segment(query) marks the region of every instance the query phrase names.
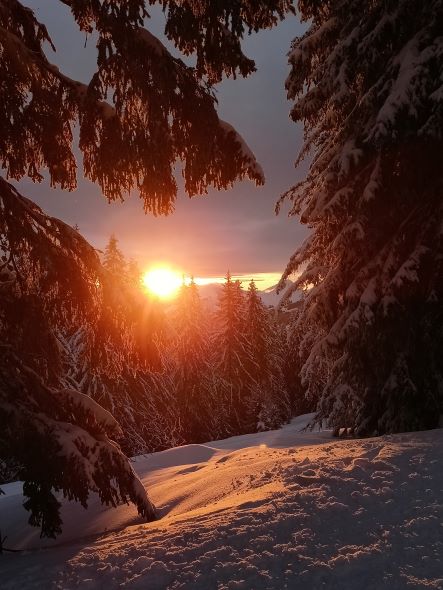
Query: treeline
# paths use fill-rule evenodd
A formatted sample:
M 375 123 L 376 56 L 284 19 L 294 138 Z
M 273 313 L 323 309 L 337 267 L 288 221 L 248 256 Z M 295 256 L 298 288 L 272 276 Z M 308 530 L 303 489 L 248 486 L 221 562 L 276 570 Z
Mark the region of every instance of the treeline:
M 102 258 L 105 274 L 104 295 L 100 309 L 99 332 L 108 335 L 101 344 L 95 341 L 94 333 L 84 325 L 73 326 L 59 336 L 63 349 L 66 385 L 85 393 L 111 412 L 121 425 L 123 433 L 122 445 L 127 454 L 133 454 L 164 449 L 178 444 L 202 442 L 240 434 L 275 428 L 288 421 L 291 415 L 291 405 L 287 377 L 287 351 L 285 326 L 273 310 L 265 307 L 252 280 L 247 291 L 227 273 L 214 309 L 209 308 L 201 298 L 196 283 L 183 284 L 174 300 L 166 304 L 151 296 L 142 288 L 140 271 L 134 261 L 127 262 L 119 249 L 116 238 L 112 236 Z

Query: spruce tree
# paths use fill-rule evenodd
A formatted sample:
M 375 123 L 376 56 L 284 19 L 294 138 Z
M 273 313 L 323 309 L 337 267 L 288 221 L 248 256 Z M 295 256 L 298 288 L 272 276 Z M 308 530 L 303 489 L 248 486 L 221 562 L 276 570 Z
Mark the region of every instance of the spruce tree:
M 268 355 L 269 349 L 268 345 L 270 333 L 270 325 L 267 312 L 259 295 L 254 280 L 250 280 L 247 297 L 247 307 L 246 324 L 252 351 L 259 367 L 259 375 L 264 378 L 270 372 L 270 359 Z
M 254 413 L 256 422 L 255 428 L 262 430 L 276 428 L 289 418 L 290 414 L 289 402 L 283 372 L 283 365 L 285 357 L 285 349 L 284 345 L 285 339 L 282 334 L 275 312 L 270 312 L 263 304 L 254 281 L 251 280 L 248 288 L 246 314 L 246 332 L 250 347 L 251 355 L 256 367 L 250 402 L 254 407 Z
M 103 256 L 103 267 L 109 272 L 111 276 L 116 278 L 120 277 L 122 282 L 126 275 L 127 269 L 127 264 L 124 256 L 118 246 L 118 241 L 114 234 L 110 236 L 109 241 L 105 249 Z
M 54 536 L 61 531 L 60 503 L 54 493 L 62 492 L 64 496 L 79 501 L 86 507 L 89 493 L 95 490 L 103 502 L 114 505 L 129 500 L 135 503 L 142 515 L 151 520 L 155 517 L 155 510 L 130 464 L 113 440 L 120 435 L 120 427 L 109 412 L 78 390 L 63 383 L 63 358 L 58 338 L 70 325 L 86 325 L 96 337 L 97 348 L 106 348 L 107 334 L 97 330 L 104 273 L 95 250 L 73 229 L 59 220 L 48 217 L 35 205 L 20 195 L 4 180 L 0 178 L 0 201 L 4 206 L 5 215 L 0 218 L 1 247 L 5 253 L 0 283 L 0 332 L 1 336 L 0 389 L 0 457 L 18 467 L 17 475 L 24 481 L 25 508 L 30 511 L 30 523 L 40 527 L 43 535 Z
M 184 437 L 189 442 L 203 442 L 211 439 L 210 425 L 212 421 L 211 412 L 212 402 L 208 388 L 208 377 L 213 368 L 211 364 L 211 355 L 209 335 L 208 317 L 203 308 L 197 286 L 192 278 L 189 285 L 183 284 L 177 297 L 173 318 L 175 337 L 172 344 L 172 354 L 176 364 L 174 379 L 176 383 L 177 400 Z
M 443 151 L 442 37 L 443 1 L 418 2 L 411 0 L 390 1 L 334 0 L 327 2 L 299 1 L 301 16 L 310 23 L 307 33 L 294 41 L 289 57 L 291 71 L 286 84 L 289 99 L 294 100 L 292 119 L 305 122 L 305 142 L 299 160 L 312 150 L 313 156 L 308 176 L 283 196 L 293 204 L 290 213 L 312 228 L 311 236 L 291 258 L 282 279 L 299 272 L 294 288 L 305 289 L 304 304 L 297 320 L 298 348 L 304 361 L 301 371 L 304 393 L 318 402 L 317 420 L 325 419 L 333 428 L 348 427 L 360 434 L 391 432 L 436 426 L 443 407 L 443 259 L 442 232 L 443 212 L 441 155 Z
M 216 330 L 214 336 L 214 343 L 217 369 L 226 382 L 229 390 L 228 411 L 228 422 L 235 433 L 255 431 L 253 412 L 249 404 L 251 392 L 251 388 L 255 382 L 255 373 L 257 369 L 257 365 L 252 355 L 252 351 L 246 330 L 246 312 L 245 297 L 239 281 L 233 281 L 230 272 L 228 272 L 220 294 L 216 314 Z

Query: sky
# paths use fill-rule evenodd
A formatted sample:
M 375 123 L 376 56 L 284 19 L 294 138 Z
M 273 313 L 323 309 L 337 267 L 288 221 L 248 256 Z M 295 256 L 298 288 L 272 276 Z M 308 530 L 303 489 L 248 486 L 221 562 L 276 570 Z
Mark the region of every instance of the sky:
M 26 179 L 16 183 L 23 194 L 33 199 L 47 212 L 72 225 L 77 224 L 82 234 L 98 249 L 103 249 L 112 233 L 117 237 L 121 249 L 127 258 L 136 258 L 143 269 L 157 263 L 166 263 L 184 273 L 198 277 L 223 277 L 228 269 L 235 276 L 253 276 L 258 280 L 259 288 L 265 288 L 278 279 L 291 255 L 308 233 L 295 217 L 287 218 L 288 206 L 277 217 L 274 212 L 275 203 L 281 194 L 306 175 L 306 164 L 295 170 L 294 163 L 302 142 L 303 134 L 302 126 L 291 121 L 289 114 L 291 104 L 286 100 L 284 83 L 289 71 L 286 56 L 293 38 L 303 33 L 304 27 L 293 15 L 274 28 L 247 37 L 243 44 L 244 52 L 256 62 L 257 72 L 247 79 L 225 80 L 217 87 L 220 117 L 232 124 L 243 137 L 255 154 L 265 173 L 266 181 L 264 187 L 257 187 L 249 181 L 239 182 L 229 191 L 210 190 L 208 196 L 188 198 L 180 187 L 175 212 L 167 217 L 155 217 L 144 214 L 141 200 L 135 193 L 122 203 L 108 204 L 97 186 L 82 178 L 81 164 L 79 170 L 78 189 L 71 193 L 51 188 L 47 181 L 37 185 Z M 61 3 L 44 0 L 25 0 L 25 4 L 33 8 L 38 19 L 45 23 L 58 52 L 47 51 L 48 58 L 59 66 L 64 73 L 83 82 L 88 82 L 95 69 L 95 41 L 79 32 L 67 7 Z M 151 8 L 151 19 L 146 26 L 165 42 L 162 36 L 164 21 L 162 13 Z

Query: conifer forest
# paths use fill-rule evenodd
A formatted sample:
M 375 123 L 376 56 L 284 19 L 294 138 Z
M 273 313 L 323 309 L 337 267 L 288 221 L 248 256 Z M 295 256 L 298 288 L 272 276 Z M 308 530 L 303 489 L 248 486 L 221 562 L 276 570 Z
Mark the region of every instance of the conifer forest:
M 299 588 L 353 590 L 442 588 L 443 313 L 443 0 L 51 0 L 0 0 L 0 572 L 1 588 L 268 589 Z

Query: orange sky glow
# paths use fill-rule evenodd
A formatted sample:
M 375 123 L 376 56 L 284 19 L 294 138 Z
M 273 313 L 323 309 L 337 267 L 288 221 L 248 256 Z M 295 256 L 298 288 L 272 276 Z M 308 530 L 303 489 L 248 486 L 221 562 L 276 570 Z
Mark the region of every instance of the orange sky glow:
M 174 297 L 183 283 L 189 284 L 191 280 L 191 275 L 167 263 L 159 263 L 151 266 L 143 271 L 142 276 L 142 284 L 148 292 L 164 299 L 169 299 Z M 232 280 L 238 280 L 242 283 L 242 287 L 246 289 L 252 278 L 256 283 L 258 290 L 265 290 L 275 285 L 281 277 L 280 273 L 255 273 L 253 274 L 244 274 L 232 275 Z M 198 277 L 193 277 L 195 283 L 200 286 L 223 283 L 226 277 L 220 276 Z
M 254 280 L 259 290 L 265 290 L 277 284 L 282 274 L 278 272 L 268 272 L 266 273 L 237 274 L 232 274 L 232 280 L 238 280 L 242 283 L 242 287 L 246 288 L 251 280 Z M 215 283 L 221 283 L 225 282 L 225 277 L 221 276 L 214 276 L 210 277 L 195 277 L 195 283 L 198 285 L 205 285 Z

